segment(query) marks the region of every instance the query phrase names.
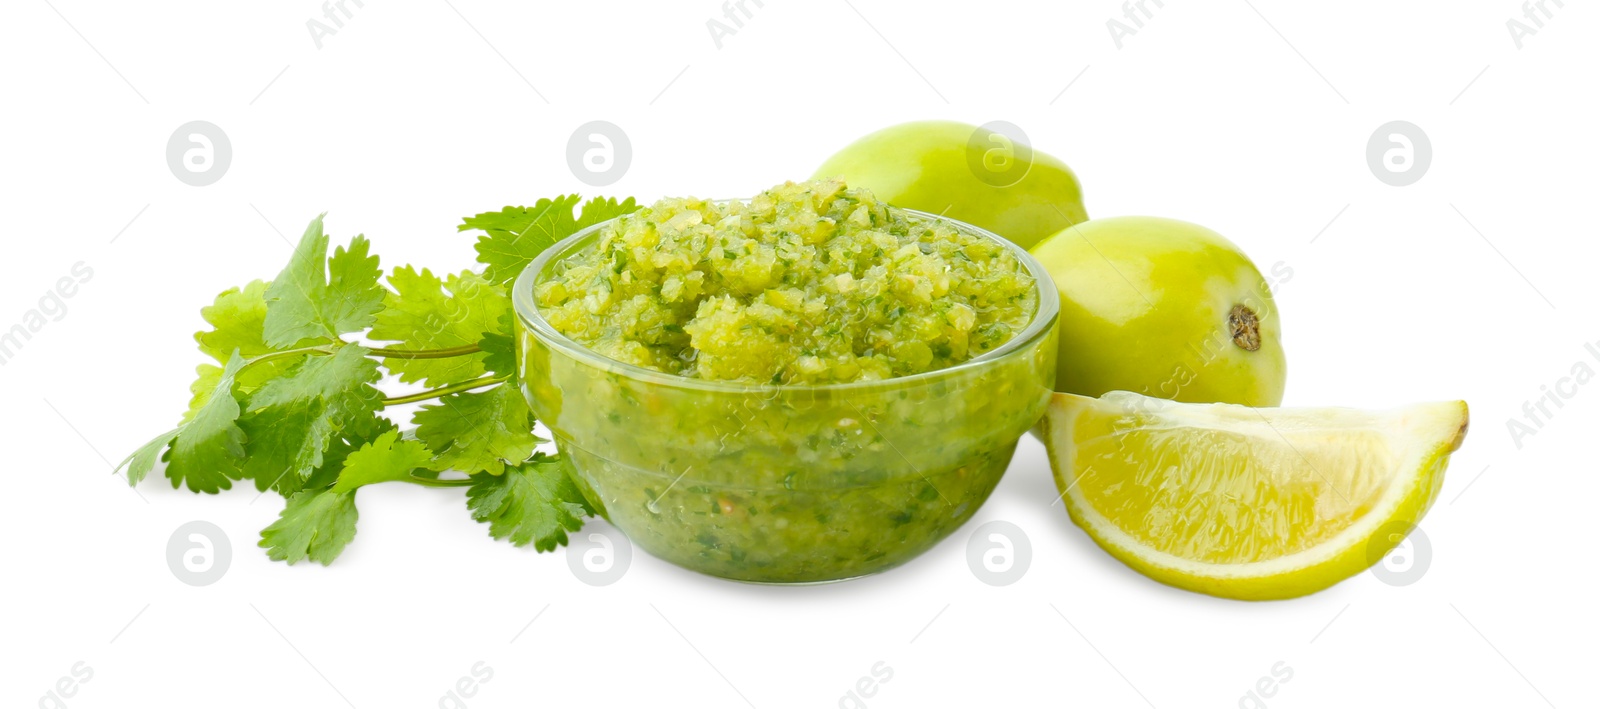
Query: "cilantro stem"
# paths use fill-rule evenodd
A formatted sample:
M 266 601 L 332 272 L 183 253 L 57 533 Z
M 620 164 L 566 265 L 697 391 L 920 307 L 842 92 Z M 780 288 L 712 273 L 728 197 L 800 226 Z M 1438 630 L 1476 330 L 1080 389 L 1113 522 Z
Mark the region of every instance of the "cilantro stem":
M 246 360 L 241 368 L 246 367 L 270 360 L 306 354 L 317 354 L 328 355 L 333 354 L 337 345 L 317 345 L 305 347 L 265 353 Z
M 404 396 L 383 399 L 381 403 L 385 406 L 390 406 L 417 402 L 422 401 L 507 381 L 510 377 L 485 376 L 477 379 L 428 390 Z
M 413 475 L 405 481 L 427 487 L 448 488 L 470 486 L 473 482 L 470 478 L 449 479 L 425 478 Z
M 435 359 L 448 358 L 473 354 L 482 351 L 477 344 L 428 350 L 409 350 L 385 348 L 368 348 L 370 354 L 386 358 L 405 359 Z M 326 345 L 316 345 L 264 353 L 246 360 L 242 368 L 277 359 L 308 354 L 331 355 L 340 347 L 351 344 L 342 340 Z
M 481 351 L 479 344 L 473 344 L 449 348 L 425 350 L 408 350 L 384 348 L 368 348 L 372 355 L 388 358 L 405 359 L 429 359 L 448 358 L 473 354 Z

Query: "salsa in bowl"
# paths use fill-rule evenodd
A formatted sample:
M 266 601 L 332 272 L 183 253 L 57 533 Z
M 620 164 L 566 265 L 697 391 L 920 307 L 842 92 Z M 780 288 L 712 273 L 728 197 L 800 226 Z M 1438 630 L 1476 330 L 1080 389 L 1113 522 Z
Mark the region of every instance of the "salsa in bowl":
M 746 201 L 671 199 L 581 231 L 547 250 L 518 278 L 512 294 L 519 323 L 520 380 L 534 413 L 549 427 L 579 486 L 596 509 L 646 551 L 689 569 L 730 579 L 771 583 L 811 583 L 857 577 L 893 567 L 922 553 L 969 519 L 998 483 L 1020 438 L 1043 414 L 1055 376 L 1057 302 L 1048 274 L 1025 251 L 991 233 L 939 216 L 891 207 L 834 179 L 782 185 Z

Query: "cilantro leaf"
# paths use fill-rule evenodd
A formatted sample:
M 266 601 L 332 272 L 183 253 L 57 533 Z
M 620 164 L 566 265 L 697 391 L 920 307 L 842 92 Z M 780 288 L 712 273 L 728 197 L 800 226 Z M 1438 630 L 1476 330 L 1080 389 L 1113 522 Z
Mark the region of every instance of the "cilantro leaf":
M 341 553 L 355 535 L 358 513 L 355 503 L 355 490 L 366 484 L 407 479 L 413 470 L 427 465 L 433 454 L 419 441 L 400 438 L 399 431 L 390 429 L 344 457 L 337 480 L 334 484 L 295 492 L 288 500 L 278 520 L 263 530 L 258 546 L 267 549 L 270 558 L 292 564 L 308 559 L 327 565 Z
M 240 464 L 244 455 L 245 434 L 236 423 L 242 409 L 234 393 L 234 379 L 245 361 L 235 352 L 229 359 L 208 399 L 177 432 L 165 456 L 167 463 L 166 474 L 175 488 L 185 484 L 191 491 L 212 493 L 231 488 L 231 481 L 241 478 Z
M 619 203 L 616 199 L 594 198 L 584 205 L 576 218 L 573 211 L 582 198 L 578 195 L 564 195 L 551 199 L 541 199 L 532 207 L 507 207 L 499 212 L 488 212 L 464 219 L 457 231 L 478 229 L 487 233 L 477 241 L 478 261 L 486 265 L 484 275 L 490 282 L 503 285 L 511 281 L 544 250 L 581 229 L 636 210 L 638 206 L 631 197 Z
M 502 475 L 474 474 L 468 492 L 468 506 L 475 520 L 489 523 L 491 537 L 508 540 L 518 546 L 533 544 L 537 551 L 551 551 L 568 541 L 567 533 L 581 529 L 583 516 L 592 515 L 593 511 L 565 471 L 564 465 L 558 458 L 541 457 L 523 464 L 507 467 Z
M 576 230 L 573 210 L 582 198 L 578 195 L 562 195 L 553 199 L 541 199 L 532 207 L 506 207 L 500 212 L 483 213 L 464 219 L 458 230 L 478 229 L 487 233 L 477 241 L 478 261 L 487 265 L 484 276 L 496 284 L 507 284 L 542 251 Z
M 290 347 L 308 338 L 333 340 L 345 333 L 361 330 L 373 324 L 377 312 L 382 309 L 384 289 L 377 284 L 381 274 L 376 256 L 368 257 L 369 243 L 363 236 L 355 237 L 348 248 L 339 247 L 330 258 L 327 254 L 328 238 L 323 231 L 323 214 L 312 221 L 287 265 L 265 290 L 267 309 L 263 323 L 266 343 L 274 347 Z
M 194 337 L 203 352 L 223 364 L 234 350 L 238 350 L 243 357 L 249 358 L 272 350 L 264 341 L 263 331 L 267 308 L 265 296 L 267 283 L 254 279 L 243 288 L 231 288 L 219 294 L 212 304 L 201 309 L 202 318 L 214 329 L 195 333 Z
M 370 350 L 358 345 L 341 346 L 333 355 L 309 357 L 287 375 L 270 381 L 253 394 L 250 400 L 252 411 L 276 405 L 299 406 L 317 398 L 327 403 L 341 414 L 351 414 L 376 411 L 381 405 L 382 394 L 370 385 L 381 378 L 376 362 L 366 356 Z
M 290 497 L 278 519 L 262 531 L 258 546 L 267 549 L 269 558 L 291 564 L 308 559 L 328 566 L 342 551 L 355 535 L 358 516 L 353 492 L 335 492 L 330 487 L 299 492 Z
M 143 445 L 114 467 L 114 472 L 127 468 L 126 476 L 130 486 L 135 486 L 144 479 L 153 468 L 163 450 L 172 442 L 181 429 L 181 427 L 159 435 Z
M 273 406 L 249 412 L 241 416 L 240 425 L 247 437 L 246 459 L 242 468 L 243 477 L 255 480 L 258 489 L 277 488 L 290 479 L 289 485 L 297 485 L 324 463 L 326 450 L 331 444 L 335 428 L 330 417 L 325 415 L 328 407 L 319 399 L 300 406 Z
M 485 333 L 478 346 L 484 354 L 482 363 L 484 368 L 497 377 L 507 378 L 510 383 L 515 383 L 518 377 L 514 326 L 515 316 L 514 312 L 508 310 L 498 321 L 498 328 L 494 331 Z
M 201 309 L 201 316 L 213 329 L 195 333 L 194 337 L 201 351 L 221 364 L 225 363 L 232 352 L 236 350 L 247 359 L 278 350 L 266 342 L 265 325 L 268 309 L 266 295 L 268 283 L 255 279 L 242 288 L 231 288 L 218 295 L 212 304 Z M 297 362 L 298 358 L 285 357 L 264 361 L 239 374 L 237 382 L 242 392 L 249 393 L 266 381 L 280 375 Z M 202 381 L 220 375 L 220 368 L 201 364 L 200 375 Z M 309 339 L 291 344 L 295 348 L 313 345 L 316 341 Z
M 243 468 L 244 476 L 256 479 L 258 488 L 277 487 L 284 478 L 306 479 L 324 461 L 324 453 L 337 434 L 348 429 L 358 435 L 370 429 L 382 404 L 382 394 L 371 385 L 380 379 L 377 363 L 365 356 L 367 349 L 356 345 L 345 345 L 332 355 L 308 357 L 285 375 L 267 382 L 249 398 L 249 412 L 240 423 L 249 436 L 248 456 Z
M 517 386 L 501 385 L 485 391 L 453 394 L 443 397 L 438 404 L 425 406 L 414 413 L 413 420 L 417 425 L 416 435 L 436 451 L 439 467 L 446 467 L 470 474 L 479 472 L 500 475 L 507 462 L 514 465 L 528 459 L 542 440 L 532 433 L 534 423 L 526 402 Z
M 326 488 L 334 483 L 342 471 L 348 456 L 385 433 L 398 430 L 397 426 L 387 419 L 374 415 L 371 421 L 351 426 L 332 438 L 322 456 L 323 462 L 305 478 L 280 474 L 277 480 L 256 478 L 256 486 L 258 490 L 272 489 L 287 497 L 299 491 Z
M 510 311 L 510 300 L 503 287 L 493 285 L 474 272 L 466 271 L 442 279 L 425 269 L 419 272 L 408 266 L 395 269 L 387 280 L 393 291 L 385 295 L 385 308 L 377 314 L 376 323 L 368 335 L 371 339 L 399 341 L 403 349 L 419 350 L 452 348 L 477 344 L 483 335 L 496 329 L 502 316 Z M 423 381 L 429 386 L 441 386 L 476 378 L 484 373 L 483 354 L 427 359 L 387 358 L 383 364 L 405 383 Z
M 628 214 L 640 208 L 632 197 L 619 201 L 614 198 L 602 198 L 596 197 L 585 203 L 582 209 L 574 231 L 585 228 L 622 215 Z
M 362 486 L 381 482 L 405 480 L 410 478 L 412 471 L 429 466 L 434 454 L 420 441 L 412 439 L 401 439 L 399 431 L 388 431 L 345 458 L 342 471 L 332 489 L 336 492 L 348 492 Z
M 222 379 L 223 367 L 207 364 L 202 364 L 196 367 L 197 378 L 190 385 L 191 399 L 182 419 L 183 423 L 191 420 L 206 404 Z

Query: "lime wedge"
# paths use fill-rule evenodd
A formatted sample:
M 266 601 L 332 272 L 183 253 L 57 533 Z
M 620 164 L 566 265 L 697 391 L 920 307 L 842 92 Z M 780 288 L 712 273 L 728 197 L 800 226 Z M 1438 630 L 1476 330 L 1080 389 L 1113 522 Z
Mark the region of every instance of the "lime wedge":
M 1326 588 L 1380 561 L 1420 520 L 1438 493 L 1450 453 L 1460 446 L 1469 421 L 1465 401 L 1426 403 L 1381 412 L 1336 408 L 1255 408 L 1225 404 L 1187 404 L 1114 391 L 1099 399 L 1056 393 L 1041 426 L 1058 486 L 1072 520 L 1109 553 L 1140 572 L 1166 584 L 1221 597 L 1255 600 L 1291 598 Z

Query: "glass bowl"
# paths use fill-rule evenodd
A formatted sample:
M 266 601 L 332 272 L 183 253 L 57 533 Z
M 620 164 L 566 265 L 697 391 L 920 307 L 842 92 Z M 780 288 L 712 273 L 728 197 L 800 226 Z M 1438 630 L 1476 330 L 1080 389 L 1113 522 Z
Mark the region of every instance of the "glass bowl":
M 894 567 L 924 552 L 967 521 L 992 492 L 1008 465 L 1020 437 L 1041 418 L 1054 385 L 1058 296 L 1047 271 L 1023 249 L 977 227 L 923 212 L 897 210 L 913 218 L 934 221 L 1005 244 L 1036 280 L 1039 307 L 1028 327 L 1000 347 L 953 367 L 885 380 L 816 385 L 784 385 L 702 380 L 642 368 L 606 358 L 559 333 L 541 316 L 533 292 L 571 257 L 593 246 L 606 222 L 585 229 L 549 248 L 516 279 L 512 293 L 518 324 L 521 387 L 535 415 L 548 426 L 579 487 L 597 510 L 644 551 L 683 567 L 718 577 L 761 583 L 815 583 L 863 576 Z

